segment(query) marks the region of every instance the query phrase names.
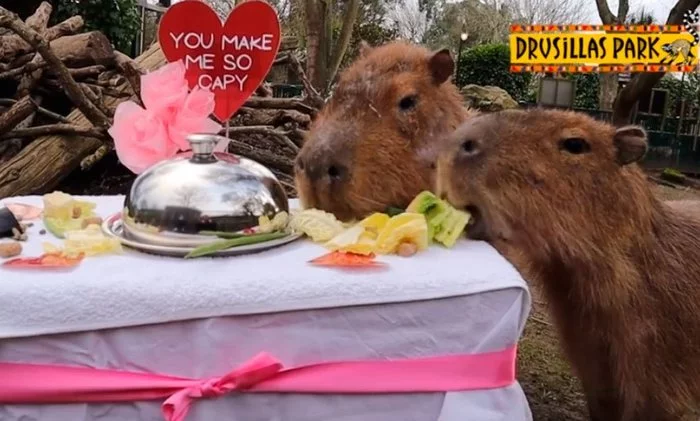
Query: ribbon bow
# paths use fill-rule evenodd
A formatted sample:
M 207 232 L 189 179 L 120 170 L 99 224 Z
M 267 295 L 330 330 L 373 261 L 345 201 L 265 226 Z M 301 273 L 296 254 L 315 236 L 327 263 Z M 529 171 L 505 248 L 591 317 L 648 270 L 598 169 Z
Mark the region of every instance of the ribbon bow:
M 278 360 L 266 353 L 260 353 L 244 364 L 224 376 L 201 380 L 192 385 L 173 394 L 162 404 L 162 411 L 167 421 L 183 421 L 195 399 L 218 397 L 232 391 L 245 389 L 277 375 L 284 367 Z

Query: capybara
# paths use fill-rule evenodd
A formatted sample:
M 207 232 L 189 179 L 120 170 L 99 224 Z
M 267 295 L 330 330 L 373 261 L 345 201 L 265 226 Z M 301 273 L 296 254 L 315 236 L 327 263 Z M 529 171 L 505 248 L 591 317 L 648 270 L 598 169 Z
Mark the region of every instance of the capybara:
M 700 397 L 700 219 L 691 212 L 683 212 L 657 199 L 638 162 L 647 151 L 646 131 L 636 125 L 617 128 L 578 112 L 534 109 L 501 112 L 474 117 L 458 128 L 439 157 L 437 192 L 455 206 L 472 212 L 475 220 L 467 229 L 469 237 L 488 241 L 517 268 L 527 281 L 540 283 L 549 302 L 565 351 L 583 385 L 593 421 L 674 421 Z
M 295 181 L 300 200 L 304 207 L 313 207 L 333 213 L 341 220 L 360 218 L 374 211 L 384 212 L 389 207 L 405 208 L 420 191 L 431 189 L 434 183 L 435 163 L 439 147 L 453 130 L 471 114 L 476 112 L 466 108 L 457 88 L 450 80 L 455 68 L 454 62 L 448 50 L 431 51 L 419 45 L 401 41 L 396 41 L 377 47 L 362 46 L 359 58 L 342 73 L 331 97 L 314 121 L 296 160 L 295 169 Z

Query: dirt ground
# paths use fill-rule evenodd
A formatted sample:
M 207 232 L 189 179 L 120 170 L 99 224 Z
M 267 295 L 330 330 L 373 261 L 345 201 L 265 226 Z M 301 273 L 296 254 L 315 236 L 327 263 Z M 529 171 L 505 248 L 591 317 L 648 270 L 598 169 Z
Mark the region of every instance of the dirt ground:
M 533 306 L 519 349 L 518 378 L 528 398 L 535 421 L 586 421 L 587 413 L 583 396 L 577 379 L 572 376 L 568 363 L 562 358 L 554 329 L 547 315 L 546 304 L 538 290 L 532 286 Z M 68 193 L 86 195 L 125 194 L 135 176 L 118 163 L 116 158 L 112 153 L 87 173 L 77 171 L 57 188 Z M 658 185 L 656 189 L 662 200 L 700 200 L 700 191 L 687 189 L 675 189 Z
M 533 414 L 534 421 L 587 421 L 587 414 L 585 402 L 578 380 L 572 376 L 569 364 L 562 358 L 555 331 L 547 314 L 545 301 L 539 291 L 532 286 L 533 306 L 519 349 L 518 378 L 528 398 Z M 659 186 L 655 188 L 662 200 L 700 200 L 700 193 L 696 191 Z

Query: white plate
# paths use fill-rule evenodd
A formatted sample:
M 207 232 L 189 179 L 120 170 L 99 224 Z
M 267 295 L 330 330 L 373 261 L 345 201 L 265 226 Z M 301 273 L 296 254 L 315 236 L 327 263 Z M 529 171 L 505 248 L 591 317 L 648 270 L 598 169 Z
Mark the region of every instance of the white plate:
M 161 246 L 138 242 L 125 236 L 122 224 L 121 213 L 117 213 L 106 219 L 102 225 L 102 229 L 106 234 L 119 240 L 122 245 L 147 253 L 176 257 L 184 257 L 194 249 L 194 247 L 183 247 Z M 213 253 L 206 257 L 217 257 L 234 256 L 264 251 L 290 243 L 300 238 L 304 234 L 299 233 L 295 234 L 291 234 L 285 237 L 260 243 L 239 246 Z

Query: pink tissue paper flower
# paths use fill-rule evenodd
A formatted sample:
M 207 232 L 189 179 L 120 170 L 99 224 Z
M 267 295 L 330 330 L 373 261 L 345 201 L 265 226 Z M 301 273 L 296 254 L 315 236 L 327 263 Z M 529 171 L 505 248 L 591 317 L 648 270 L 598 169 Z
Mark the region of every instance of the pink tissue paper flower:
M 195 87 L 189 94 L 182 105 L 176 113 L 173 119 L 168 125 L 168 130 L 171 140 L 183 151 L 191 149 L 186 136 L 192 133 L 218 133 L 221 129 L 221 125 L 209 118 L 215 107 L 215 95 L 210 91 Z
M 193 133 L 218 133 L 222 127 L 209 117 L 215 107 L 215 95 L 210 91 L 196 87 L 188 94 L 188 84 L 185 76 L 186 70 L 182 61 L 175 61 L 141 77 L 141 95 L 145 109 L 130 100 L 122 103 L 116 108 L 113 125 L 108 131 L 114 140 L 116 152 L 120 161 L 133 172 L 137 174 L 160 161 L 174 157 L 180 151 L 187 151 L 191 149 L 186 137 Z M 215 146 L 215 152 L 226 152 L 228 145 L 228 139 L 224 139 Z
M 167 118 L 169 114 L 175 114 L 184 103 L 188 94 L 188 83 L 186 79 L 186 68 L 182 60 L 169 63 L 154 71 L 141 76 L 141 98 L 146 109 L 163 116 Z
M 108 132 L 114 140 L 116 153 L 121 163 L 134 173 L 138 174 L 160 161 L 173 156 L 177 153 L 177 145 L 170 141 L 165 124 L 160 117 L 149 110 L 145 110 L 133 102 L 127 101 L 118 105 L 115 111 L 114 123 Z

